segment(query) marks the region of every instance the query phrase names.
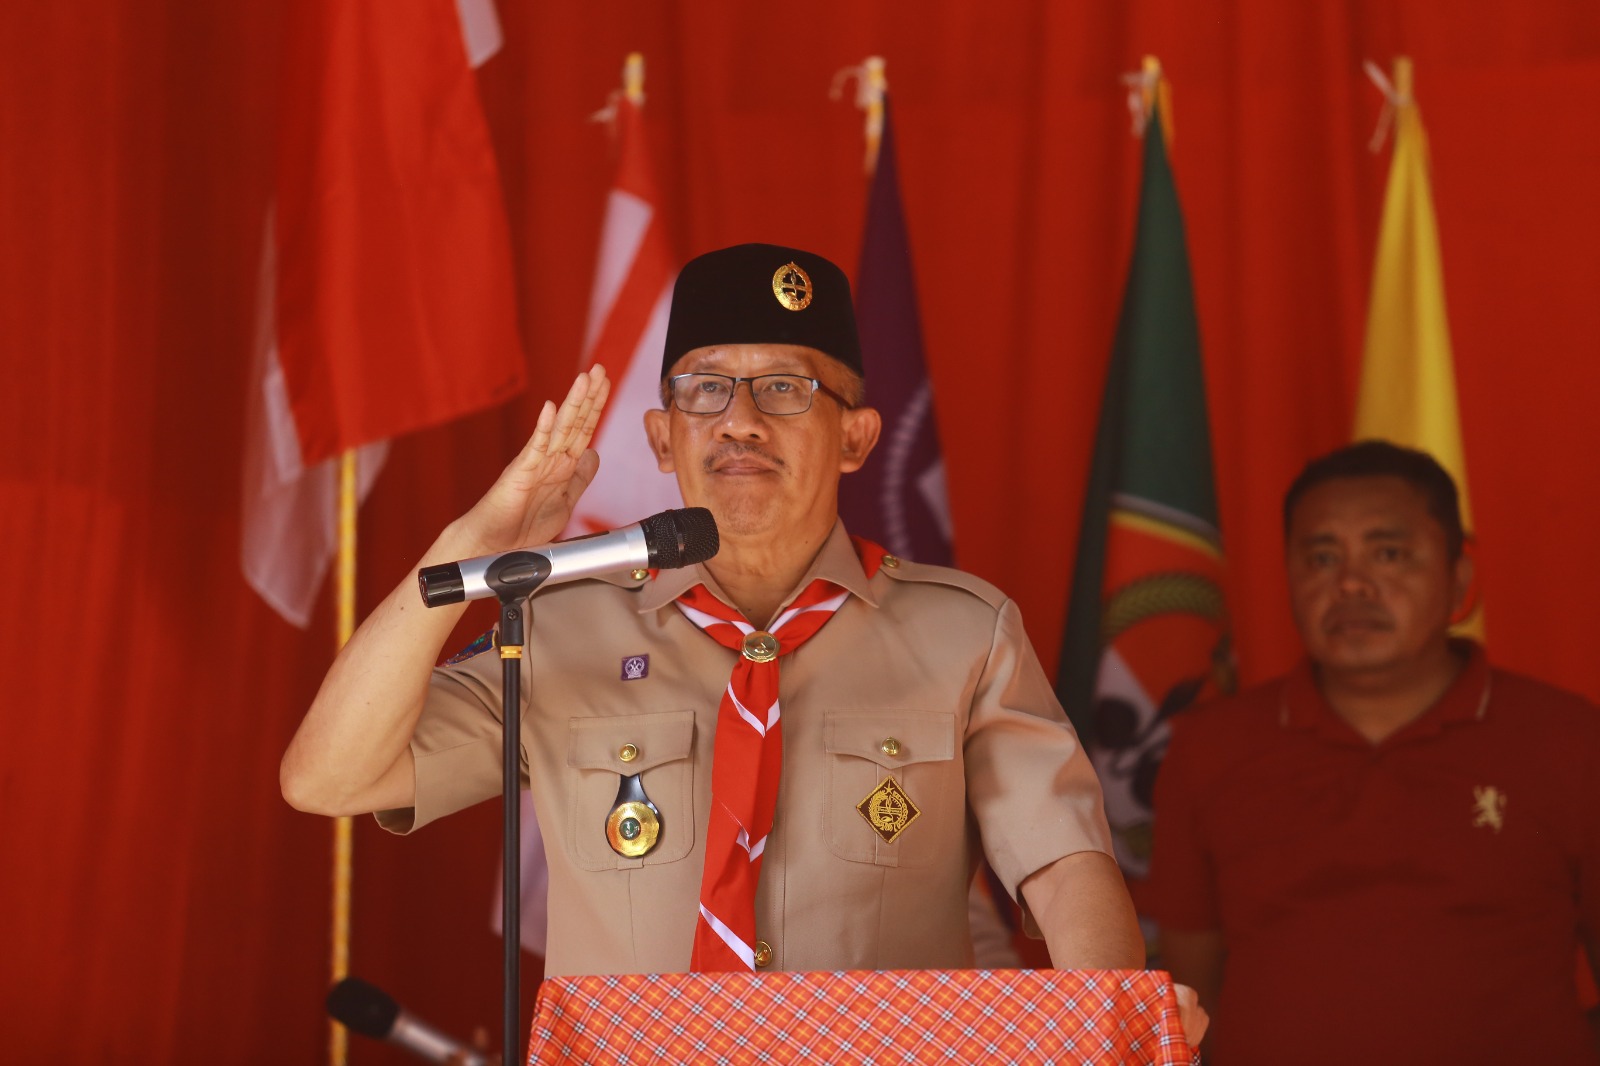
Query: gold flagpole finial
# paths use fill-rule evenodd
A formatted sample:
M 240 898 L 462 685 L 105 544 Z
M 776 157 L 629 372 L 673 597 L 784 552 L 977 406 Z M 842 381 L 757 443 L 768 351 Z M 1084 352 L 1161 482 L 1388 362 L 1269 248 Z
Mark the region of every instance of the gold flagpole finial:
M 619 100 L 624 99 L 636 107 L 642 107 L 645 101 L 644 84 L 644 58 L 640 52 L 628 53 L 623 66 L 622 75 L 623 86 L 609 93 L 605 106 L 590 115 L 590 121 L 607 124 L 614 134 Z
M 1142 58 L 1141 69 L 1141 93 L 1146 115 L 1150 113 L 1152 108 L 1158 101 L 1158 88 L 1162 78 L 1162 69 L 1159 59 L 1152 55 L 1147 55 Z
M 882 135 L 884 116 L 884 101 L 887 90 L 886 62 L 882 56 L 868 56 L 861 65 L 844 68 L 836 73 L 830 91 L 830 98 L 837 101 L 842 98 L 844 84 L 854 77 L 857 81 L 856 106 L 865 112 L 865 132 L 866 146 L 865 169 L 869 175 L 875 171 Z
M 1152 55 L 1145 55 L 1139 71 L 1122 75 L 1122 82 L 1128 89 L 1128 104 L 1132 120 L 1133 136 L 1143 137 L 1152 109 L 1159 115 L 1164 139 L 1170 147 L 1175 133 L 1170 84 L 1164 76 L 1160 60 Z
M 1412 60 L 1406 56 L 1398 56 L 1394 62 L 1394 86 L 1398 99 L 1398 106 L 1409 106 L 1414 104 L 1413 89 L 1413 69 Z
M 886 63 L 882 57 L 872 55 L 864 63 L 864 88 L 866 120 L 865 130 L 866 146 L 865 170 L 869 174 L 874 173 L 881 144 L 884 119 L 884 101 L 887 90 Z
M 1376 128 L 1369 142 L 1369 150 L 1375 153 L 1380 151 L 1387 138 L 1391 128 L 1400 112 L 1416 106 L 1413 90 L 1413 68 L 1411 59 L 1405 55 L 1394 59 L 1393 80 L 1389 79 L 1375 62 L 1368 60 L 1364 62 L 1364 69 L 1368 77 L 1384 96 L 1385 102 L 1379 116 Z
M 630 103 L 640 107 L 644 101 L 644 59 L 641 53 L 633 52 L 626 57 L 623 72 L 624 94 Z

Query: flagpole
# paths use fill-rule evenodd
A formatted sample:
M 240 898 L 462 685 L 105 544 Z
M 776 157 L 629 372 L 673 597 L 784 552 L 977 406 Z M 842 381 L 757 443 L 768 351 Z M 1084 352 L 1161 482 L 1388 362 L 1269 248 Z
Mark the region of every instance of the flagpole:
M 836 73 L 829 94 L 831 99 L 840 100 L 844 85 L 851 77 L 857 80 L 856 106 L 865 113 L 865 132 L 866 150 L 864 168 L 866 175 L 870 177 L 875 174 L 884 124 L 884 100 L 887 89 L 886 62 L 881 56 L 869 56 L 858 66 L 843 68 Z
M 875 174 L 881 145 L 884 119 L 884 99 L 887 89 L 886 62 L 881 56 L 870 56 L 863 63 L 863 108 L 865 112 L 866 172 L 868 176 Z
M 357 451 L 352 448 L 345 451 L 340 458 L 337 509 L 336 606 L 336 651 L 342 649 L 352 636 L 355 624 L 355 588 L 357 485 Z M 353 858 L 353 819 L 348 816 L 339 816 L 333 822 L 333 848 L 330 983 L 336 983 L 348 976 Z M 347 1030 L 341 1023 L 329 1020 L 329 1062 L 334 1066 L 346 1066 L 348 1046 Z
M 644 60 L 641 53 L 633 52 L 626 57 L 623 73 L 624 87 L 624 94 L 627 100 L 636 107 L 644 104 Z
M 1150 115 L 1154 110 L 1161 123 L 1164 144 L 1170 149 L 1174 136 L 1174 126 L 1170 84 L 1165 77 L 1159 58 L 1151 54 L 1142 58 L 1140 71 L 1122 75 L 1122 83 L 1128 87 L 1128 104 L 1132 119 L 1132 133 L 1135 138 L 1142 138 Z

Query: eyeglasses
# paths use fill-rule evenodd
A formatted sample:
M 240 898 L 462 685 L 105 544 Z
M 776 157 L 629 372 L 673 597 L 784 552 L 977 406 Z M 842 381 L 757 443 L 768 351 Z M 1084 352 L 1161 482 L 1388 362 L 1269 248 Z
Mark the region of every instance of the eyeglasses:
M 770 374 L 751 377 L 733 377 L 719 374 L 693 373 L 673 376 L 669 380 L 675 406 L 681 411 L 694 414 L 713 414 L 723 412 L 729 405 L 740 382 L 748 383 L 752 398 L 758 410 L 769 415 L 795 415 L 810 410 L 814 393 L 820 391 L 848 410 L 854 406 L 841 395 L 814 378 L 789 374 Z

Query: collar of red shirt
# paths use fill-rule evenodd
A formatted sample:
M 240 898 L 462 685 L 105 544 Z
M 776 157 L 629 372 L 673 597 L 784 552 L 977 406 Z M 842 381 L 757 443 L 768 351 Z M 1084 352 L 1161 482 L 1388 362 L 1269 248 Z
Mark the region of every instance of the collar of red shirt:
M 780 606 L 780 611 L 816 578 L 822 578 L 840 586 L 873 607 L 878 606 L 865 570 L 842 523 L 838 520 L 808 569 Z M 642 614 L 658 610 L 674 601 L 690 588 L 701 583 L 724 603 L 733 606 L 731 599 L 723 592 L 704 564 L 660 572 L 641 589 L 637 610 Z
M 1385 747 L 1438 734 L 1448 725 L 1480 721 L 1486 716 L 1489 702 L 1491 674 L 1484 649 L 1473 641 L 1462 638 L 1451 638 L 1451 650 L 1466 657 L 1466 662 L 1442 697 L 1422 715 L 1382 741 L 1378 746 Z M 1312 662 L 1304 660 L 1284 679 L 1279 721 L 1284 727 L 1313 731 L 1326 741 L 1367 746 L 1371 744 L 1332 709 L 1317 686 Z

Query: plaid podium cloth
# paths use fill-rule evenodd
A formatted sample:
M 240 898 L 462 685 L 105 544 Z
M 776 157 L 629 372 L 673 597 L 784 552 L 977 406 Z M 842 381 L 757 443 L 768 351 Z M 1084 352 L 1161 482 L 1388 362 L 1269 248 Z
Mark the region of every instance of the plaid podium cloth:
M 1169 976 L 1157 971 L 921 970 L 589 976 L 548 979 L 540 989 L 530 1040 L 529 1064 L 580 1063 L 995 1063 L 1150 1064 L 1190 1066 L 1200 1060 L 1183 1039 L 1175 994 Z

